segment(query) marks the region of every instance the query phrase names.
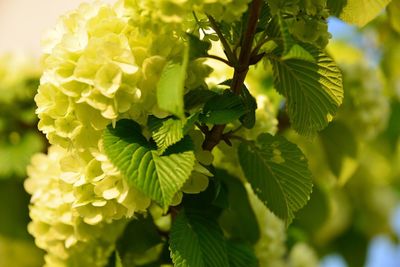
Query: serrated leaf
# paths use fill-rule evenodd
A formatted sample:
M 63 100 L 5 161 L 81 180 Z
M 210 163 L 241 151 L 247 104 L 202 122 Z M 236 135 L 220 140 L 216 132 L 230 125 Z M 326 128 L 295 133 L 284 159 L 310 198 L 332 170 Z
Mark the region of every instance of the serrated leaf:
M 216 219 L 208 214 L 196 209 L 185 209 L 180 211 L 172 226 L 170 236 L 170 245 L 171 257 L 175 267 L 229 267 L 226 246 L 222 231 L 219 227 Z
M 265 30 L 266 29 L 271 16 L 270 10 L 268 4 L 265 2 L 267 1 L 263 1 L 261 10 L 260 12 L 259 21 L 257 25 L 257 31 L 255 32 L 261 32 Z
M 219 219 L 220 224 L 231 239 L 245 241 L 251 244 L 255 244 L 259 240 L 260 234 L 257 219 L 251 207 L 246 190 L 242 182 L 238 178 L 234 177 L 224 170 L 220 169 L 216 169 L 214 178 L 221 179 L 226 186 L 228 194 L 228 206 L 223 212 Z
M 337 16 L 344 21 L 348 23 L 354 24 L 360 27 L 364 26 L 373 19 L 380 14 L 383 10 L 392 0 L 328 0 L 328 7 L 333 11 L 332 13 Z
M 217 95 L 213 97 L 208 101 L 205 104 L 199 118 L 202 122 L 206 123 L 215 124 L 226 124 L 234 121 L 238 119 L 247 112 L 247 111 L 240 97 L 233 93 L 227 90 L 221 95 Z
M 244 244 L 231 241 L 227 241 L 227 248 L 230 266 L 231 267 L 258 267 L 258 261 L 254 253 L 253 249 L 249 246 Z
M 239 119 L 242 124 L 245 128 L 250 129 L 254 127 L 256 120 L 256 114 L 257 104 L 256 100 L 251 94 L 248 89 L 244 84 L 241 88 L 240 93 L 240 97 L 242 101 L 243 105 L 243 107 L 246 111 L 244 115 L 242 115 Z M 222 85 L 229 86 L 230 88 L 233 79 L 229 79 L 219 84 Z
M 179 63 L 171 61 L 167 63 L 163 70 L 159 81 L 157 85 L 157 102 L 159 107 L 164 110 L 172 113 L 180 118 L 184 118 L 184 88 L 186 77 L 187 65 L 188 67 L 189 50 L 187 46 L 184 51 L 182 62 Z
M 278 56 L 270 58 L 273 67 L 274 83 L 276 88 L 279 93 L 286 97 L 288 113 L 293 127 L 299 134 L 310 135 L 326 127 L 336 113 L 343 99 L 342 75 L 339 69 L 333 60 L 321 50 L 312 46 L 303 44 L 304 48 L 310 53 L 316 62 L 300 59 L 283 59 Z
M 295 45 L 292 45 L 288 52 L 282 57 L 282 60 L 298 59 L 310 62 L 315 62 L 315 60 L 313 56 L 306 50 L 301 46 L 297 44 L 293 44 Z
M 187 33 L 189 42 L 189 59 L 191 60 L 195 60 L 193 59 L 204 57 L 207 55 L 208 51 L 211 47 L 211 43 L 206 41 L 200 40 L 199 37 L 196 36 L 192 34 Z
M 312 189 L 312 182 L 311 173 L 308 168 L 307 160 L 301 151 L 295 144 L 291 143 L 281 136 L 273 136 L 269 134 L 261 134 L 256 143 L 242 142 L 238 148 L 239 161 L 246 177 L 259 199 L 274 213 L 279 217 L 285 221 L 287 225 L 291 222 L 294 217 L 294 213 L 305 205 L 309 199 Z
M 175 195 L 189 177 L 195 162 L 195 157 L 193 152 L 187 144 L 187 140 L 184 139 L 176 144 L 168 148 L 163 155 L 158 152 L 154 143 L 147 141 L 141 132 L 140 125 L 131 120 L 124 119 L 117 122 L 114 129 L 110 124 L 105 130 L 103 136 L 105 152 L 110 160 L 126 177 L 128 182 L 132 184 L 163 207 L 167 208 Z
M 127 224 L 123 233 L 117 241 L 117 250 L 122 260 L 122 262 L 125 267 L 134 266 L 160 266 L 155 264 L 160 260 L 161 246 L 163 246 L 164 241 L 160 235 L 159 230 L 154 223 L 152 216 L 138 214 L 134 220 L 132 220 Z M 135 239 L 135 243 L 131 241 Z
M 215 92 L 207 89 L 202 89 L 198 89 L 190 90 L 189 92 L 185 94 L 184 99 L 185 105 L 185 109 L 189 110 L 191 109 L 202 105 L 208 101 L 213 97 L 217 95 L 219 95 Z
M 156 143 L 160 154 L 163 154 L 166 149 L 172 145 L 173 145 L 179 141 L 184 137 L 183 129 L 185 122 L 181 120 L 172 118 L 166 119 L 159 119 L 153 116 L 149 116 L 149 121 L 151 125 L 149 125 L 152 132 L 152 138 Z
M 283 55 L 285 55 L 291 50 L 292 46 L 296 44 L 293 38 L 290 33 L 287 25 L 285 21 L 281 16 L 282 15 L 278 15 L 278 22 L 280 30 L 280 34 L 282 38 L 284 50 L 283 53 Z

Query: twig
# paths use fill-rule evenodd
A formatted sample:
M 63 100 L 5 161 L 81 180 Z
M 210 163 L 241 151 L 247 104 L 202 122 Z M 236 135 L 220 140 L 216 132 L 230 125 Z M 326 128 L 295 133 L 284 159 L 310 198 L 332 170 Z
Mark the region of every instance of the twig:
M 209 55 L 208 53 L 205 57 L 217 60 L 224 63 L 229 66 L 233 67 L 232 63 L 225 59 L 215 55 Z
M 234 64 L 236 64 L 237 60 L 237 59 L 230 46 L 220 30 L 217 24 L 217 23 L 213 17 L 209 15 L 207 15 L 208 18 L 210 22 L 211 26 L 215 32 L 218 36 L 225 51 L 228 60 Z
M 192 13 L 196 22 L 199 27 L 199 28 L 203 33 L 205 37 L 207 35 L 204 29 L 201 27 L 200 22 L 197 17 L 196 13 L 193 11 Z

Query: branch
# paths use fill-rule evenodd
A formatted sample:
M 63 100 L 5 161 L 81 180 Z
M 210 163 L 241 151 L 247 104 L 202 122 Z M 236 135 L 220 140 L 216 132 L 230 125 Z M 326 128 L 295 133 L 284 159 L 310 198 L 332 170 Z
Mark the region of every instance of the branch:
M 249 69 L 250 61 L 252 50 L 253 43 L 256 31 L 256 28 L 262 6 L 262 0 L 253 0 L 250 7 L 250 11 L 247 23 L 247 27 L 242 39 L 241 52 L 240 50 L 239 60 L 236 65 L 234 61 L 234 73 L 231 85 L 231 90 L 236 94 L 240 94 L 246 76 Z M 205 141 L 203 143 L 203 149 L 210 151 L 224 138 L 224 130 L 226 126 L 225 124 L 223 125 L 215 125 L 206 135 Z M 232 62 L 229 53 L 233 54 L 232 53 L 231 49 L 222 35 L 218 28 L 215 23 L 217 35 L 221 34 L 222 38 L 220 37 L 223 46 L 228 45 L 227 56 L 229 61 Z M 210 23 L 213 25 L 216 21 L 209 15 Z
M 249 17 L 247 23 L 247 28 L 243 37 L 242 42 L 241 49 L 239 57 L 239 63 L 237 68 L 235 68 L 234 76 L 232 82 L 231 88 L 234 93 L 239 94 L 243 84 L 249 68 L 250 63 L 250 59 L 252 51 L 252 47 L 256 31 L 256 27 L 258 22 L 259 15 L 262 7 L 262 0 L 254 0 L 251 4 Z

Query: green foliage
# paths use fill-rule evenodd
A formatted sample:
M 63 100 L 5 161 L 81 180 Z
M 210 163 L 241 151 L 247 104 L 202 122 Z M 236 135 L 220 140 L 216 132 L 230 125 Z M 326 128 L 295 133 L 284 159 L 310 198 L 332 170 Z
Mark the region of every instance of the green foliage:
M 185 108 L 186 109 L 190 110 L 191 109 L 199 106 L 202 105 L 207 102 L 212 98 L 217 95 L 217 93 L 213 91 L 205 89 L 199 88 L 200 89 L 195 89 L 190 91 L 184 96 Z
M 188 34 L 189 44 L 189 59 L 193 60 L 194 59 L 203 57 L 207 56 L 208 52 L 208 51 L 211 47 L 211 43 L 203 40 L 201 40 L 196 36 L 192 34 Z
M 279 93 L 286 97 L 287 101 L 287 109 L 293 128 L 301 134 L 312 135 L 326 127 L 336 113 L 343 99 L 343 90 L 342 86 L 341 73 L 333 60 L 322 50 L 309 46 L 304 46 L 307 50 L 314 58 L 316 62 L 312 62 L 302 59 L 283 59 L 279 57 L 270 57 L 274 72 L 274 83 Z
M 184 124 L 182 120 L 174 119 L 172 118 L 164 120 L 160 120 L 153 116 L 150 116 L 148 120 L 149 127 L 152 132 L 152 137 L 156 144 L 161 155 L 167 148 L 181 140 L 184 136 L 183 130 Z
M 232 267 L 256 267 L 260 265 L 258 265 L 258 261 L 257 259 L 252 251 L 251 247 L 248 246 L 240 243 L 236 243 L 231 241 L 227 243 L 227 248 L 229 259 L 229 266 Z
M 147 141 L 141 133 L 140 125 L 133 121 L 129 120 L 119 120 L 115 128 L 108 126 L 104 133 L 104 142 L 105 150 L 109 158 L 127 178 L 129 182 L 157 202 L 166 209 L 171 203 L 174 196 L 183 185 L 188 178 L 193 169 L 195 160 L 191 145 L 191 141 L 187 138 L 174 146 L 170 147 L 162 156 L 157 150 L 154 143 Z
M 39 127 L 53 145 L 48 155 L 39 155 L 32 163 L 27 190 L 34 195 L 31 206 L 33 222 L 30 230 L 42 248 L 47 250 L 46 265 L 75 263 L 75 256 L 88 254 L 93 267 L 102 267 L 110 254 L 109 266 L 137 266 L 220 267 L 293 266 L 297 264 L 313 267 L 318 261 L 307 244 L 293 244 L 300 240 L 315 245 L 333 238 L 325 233 L 345 231 L 347 223 L 329 224 L 329 219 L 341 220 L 346 214 L 336 206 L 344 190 L 358 192 L 349 206 L 377 208 L 363 205 L 371 191 L 371 197 L 382 199 L 376 188 L 389 183 L 389 177 L 399 175 L 383 171 L 382 181 L 373 181 L 379 165 L 384 169 L 388 163 L 375 153 L 378 147 L 397 161 L 399 154 L 398 100 L 393 100 L 388 126 L 382 115 L 389 116 L 388 98 L 399 92 L 382 93 L 366 76 L 378 78 L 354 64 L 337 64 L 325 50 L 331 36 L 328 31 L 327 17 L 333 14 L 350 23 L 365 25 L 388 4 L 387 0 L 334 1 L 326 0 L 218 0 L 214 1 L 126 0 L 114 6 L 88 4 L 63 19 L 60 28 L 47 40 L 45 61 L 46 69 L 36 98 Z M 392 28 L 397 29 L 396 15 L 398 7 L 393 3 L 388 7 Z M 285 227 L 294 221 L 289 239 L 290 251 L 285 249 Z M 0 148 L 0 157 L 17 156 L 22 148 L 12 148 L 5 153 Z M 50 238 L 65 225 L 74 232 Z M 357 129 L 374 133 L 361 142 Z M 40 150 L 39 140 L 20 141 Z M 4 140 L 13 145 L 17 135 L 10 132 Z M 366 178 L 362 186 L 364 194 L 358 193 L 359 179 L 364 173 Z M 312 144 L 303 141 L 301 136 L 319 138 Z M 1 119 L 0 130 L 7 129 L 7 119 Z M 358 162 L 350 169 L 346 164 L 348 158 Z M 379 139 L 371 149 L 366 142 L 375 138 Z M 389 84 L 399 84 L 394 71 Z M 348 75 L 343 82 L 339 65 Z M 10 165 L 0 163 L 0 173 Z M 23 123 L 35 121 L 24 115 Z M 359 223 L 368 229 L 368 221 Z M 107 237 L 109 228 L 116 231 Z M 345 91 L 347 99 L 341 109 Z M 297 258 L 305 255 L 309 262 Z M 362 76 L 357 82 L 353 76 Z
M 221 215 L 219 222 L 230 239 L 237 240 L 248 243 L 254 244 L 259 240 L 260 236 L 257 220 L 249 202 L 247 192 L 242 182 L 237 178 L 220 169 L 216 169 L 215 177 L 222 180 L 224 185 L 227 187 L 228 198 L 227 199 L 228 205 Z
M 163 241 L 159 234 L 157 227 L 154 223 L 152 217 L 148 215 L 147 217 L 140 216 L 127 225 L 124 232 L 119 240 L 118 239 L 116 250 L 116 256 L 119 255 L 122 266 L 147 266 L 147 264 L 155 264 L 163 259 L 159 259 L 160 253 L 159 249 L 160 245 L 163 246 Z M 117 256 L 115 260 L 119 260 Z M 137 242 L 132 242 L 134 240 Z
M 302 152 L 293 144 L 289 142 L 283 137 L 266 134 L 261 134 L 256 143 L 242 142 L 239 147 L 238 152 L 240 164 L 244 172 L 246 177 L 256 194 L 268 208 L 289 225 L 294 217 L 294 212 L 303 207 L 309 199 L 312 188 L 312 183 L 311 174 L 308 168 L 306 159 Z
M 157 101 L 160 108 L 173 114 L 183 119 L 184 113 L 184 104 L 183 100 L 184 94 L 184 88 L 187 68 L 189 60 L 189 48 L 186 48 L 184 51 L 182 62 L 178 63 L 170 61 L 166 65 L 163 70 L 159 81 L 157 87 Z
M 181 211 L 175 220 L 171 228 L 170 245 L 171 255 L 174 265 L 180 267 L 189 267 L 194 266 L 204 267 L 208 266 L 225 267 L 229 267 L 226 244 L 223 235 L 222 231 L 218 225 L 216 218 L 206 211 L 198 210 L 194 208 L 189 208 Z
M 245 128 L 249 129 L 253 128 L 256 122 L 256 114 L 257 104 L 256 100 L 251 94 L 246 86 L 243 86 L 241 91 L 241 95 L 243 103 L 244 106 L 247 111 L 248 112 L 240 117 L 240 121 Z
M 240 118 L 248 112 L 241 99 L 239 96 L 229 91 L 224 91 L 224 93 L 220 95 L 217 95 L 208 100 L 205 104 L 199 118 L 203 122 L 213 124 L 226 124 L 234 121 Z
M 298 40 L 311 44 L 318 47 L 323 48 L 327 45 L 331 36 L 328 31 L 327 21 L 326 20 L 329 14 L 326 4 L 326 0 L 309 1 L 307 0 L 291 0 L 287 1 L 271 0 L 267 2 L 270 6 L 272 15 L 283 18 L 284 24 L 288 25 L 284 34 L 289 33 Z

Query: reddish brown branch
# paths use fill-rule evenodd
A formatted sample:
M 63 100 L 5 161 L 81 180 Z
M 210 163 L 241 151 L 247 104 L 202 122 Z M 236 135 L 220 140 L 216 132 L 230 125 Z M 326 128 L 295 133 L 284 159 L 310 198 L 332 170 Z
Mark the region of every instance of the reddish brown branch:
M 236 94 L 240 94 L 243 85 L 248 71 L 251 64 L 250 59 L 251 59 L 253 42 L 256 33 L 256 29 L 262 5 L 262 0 L 254 0 L 251 4 L 250 9 L 250 13 L 248 18 L 246 30 L 242 39 L 241 49 L 238 61 L 238 63 L 234 65 L 234 73 L 230 87 L 232 91 Z M 206 135 L 205 140 L 203 144 L 203 149 L 210 151 L 223 139 L 224 131 L 226 125 L 215 125 Z M 215 25 L 216 27 L 215 20 L 210 22 Z M 226 39 L 220 37 L 221 41 Z

